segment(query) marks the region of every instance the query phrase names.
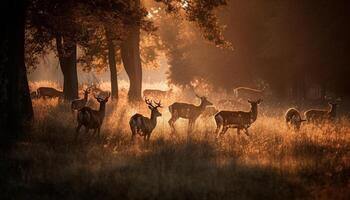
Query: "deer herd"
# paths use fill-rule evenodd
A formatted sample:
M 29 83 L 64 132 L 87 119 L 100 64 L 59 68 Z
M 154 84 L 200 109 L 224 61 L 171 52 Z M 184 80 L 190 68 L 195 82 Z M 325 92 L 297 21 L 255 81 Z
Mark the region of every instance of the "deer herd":
M 225 134 L 229 128 L 237 129 L 238 136 L 242 130 L 248 136 L 250 136 L 248 129 L 258 118 L 258 106 L 262 101 L 261 97 L 257 101 L 248 100 L 250 107 L 250 111 L 230 111 L 226 110 L 218 111 L 208 99 L 204 96 L 195 95 L 201 100 L 198 106 L 192 104 L 181 102 L 176 102 L 168 106 L 171 117 L 168 122 L 172 132 L 175 136 L 176 130 L 174 124 L 180 118 L 188 120 L 188 133 L 192 133 L 197 119 L 201 116 L 209 118 L 213 117 L 216 124 L 216 139 L 220 138 L 220 136 Z M 74 100 L 70 103 L 72 112 L 77 111 L 77 123 L 75 140 L 78 139 L 80 129 L 84 125 L 86 134 L 93 128 L 95 136 L 96 132 L 100 138 L 100 130 L 105 117 L 106 105 L 111 94 L 109 93 L 103 97 L 93 95 L 99 104 L 99 109 L 95 110 L 87 106 L 88 97 L 93 87 L 88 87 L 84 92 L 84 98 Z M 145 102 L 151 112 L 150 117 L 146 117 L 141 114 L 137 113 L 132 116 L 129 121 L 132 141 L 138 135 L 143 137 L 145 141 L 149 141 L 152 132 L 157 125 L 157 118 L 163 116 L 157 108 L 162 108 L 161 102 L 154 102 L 146 98 L 146 96 L 151 96 L 156 90 L 145 90 Z M 328 110 L 312 109 L 308 110 L 304 113 L 305 119 L 303 119 L 299 111 L 295 108 L 289 108 L 285 114 L 285 120 L 287 127 L 296 131 L 300 129 L 302 123 L 305 122 L 315 123 L 328 120 L 331 121 L 335 119 L 337 114 L 337 103 L 333 102 L 329 102 L 330 106 Z M 63 98 L 63 92 L 57 90 L 49 87 L 39 87 L 36 92 L 32 92 L 31 96 L 36 98 L 41 97 L 56 97 Z M 166 93 L 161 91 L 162 96 L 166 97 Z

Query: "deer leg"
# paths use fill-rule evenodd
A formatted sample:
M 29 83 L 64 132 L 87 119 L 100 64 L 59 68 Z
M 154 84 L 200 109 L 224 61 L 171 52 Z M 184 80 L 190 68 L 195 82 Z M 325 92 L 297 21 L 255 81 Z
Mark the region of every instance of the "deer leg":
M 224 126 L 221 132 L 221 135 L 224 135 L 227 131 L 229 127 L 228 126 Z
M 100 128 L 102 127 L 98 127 L 97 131 L 98 137 L 99 140 L 100 138 Z
M 220 131 L 223 126 L 221 125 L 223 124 L 217 124 L 216 134 L 216 138 L 217 140 L 220 136 Z
M 170 120 L 168 122 L 171 128 L 171 132 L 174 133 L 176 132 L 174 125 L 174 124 L 177 120 L 179 118 L 172 116 Z
M 189 120 L 188 127 L 188 133 L 192 133 L 192 132 L 194 128 L 195 122 L 197 120 Z
M 136 134 L 133 130 L 132 133 L 131 140 L 134 141 L 135 140 L 135 136 Z
M 249 131 L 248 133 L 248 128 L 245 128 L 245 134 L 248 136 L 250 136 Z
M 76 129 L 75 142 L 77 140 L 81 126 L 83 125 L 79 124 L 78 125 Z

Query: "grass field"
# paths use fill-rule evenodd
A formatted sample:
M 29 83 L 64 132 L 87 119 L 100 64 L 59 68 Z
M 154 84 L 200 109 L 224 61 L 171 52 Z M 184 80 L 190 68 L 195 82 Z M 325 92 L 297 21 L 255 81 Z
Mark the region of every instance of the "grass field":
M 108 102 L 106 117 L 101 131 L 102 137 L 98 138 L 81 133 L 78 142 L 74 142 L 76 121 L 75 116 L 70 110 L 69 104 L 59 103 L 56 98 L 51 100 L 34 100 L 35 121 L 33 130 L 17 144 L 11 156 L 16 162 L 17 175 L 10 180 L 8 197 L 12 199 L 135 199 L 334 199 L 350 199 L 350 123 L 348 119 L 340 119 L 336 122 L 316 126 L 307 124 L 297 133 L 289 130 L 285 127 L 282 110 L 269 108 L 268 113 L 262 106 L 257 120 L 250 129 L 251 136 L 237 135 L 235 130 L 229 130 L 223 138 L 215 140 L 215 122 L 211 119 L 199 119 L 194 132 L 188 136 L 186 129 L 187 121 L 180 120 L 175 124 L 179 133 L 175 136 L 171 136 L 167 121 L 171 117 L 166 107 L 162 109 L 163 116 L 158 119 L 158 124 L 152 135 L 149 143 L 145 143 L 140 137 L 134 143 L 130 143 L 131 135 L 128 125 L 128 120 L 136 111 L 146 115 L 150 113 L 145 104 L 129 106 L 124 102 Z M 90 100 L 89 105 L 97 108 L 95 101 Z

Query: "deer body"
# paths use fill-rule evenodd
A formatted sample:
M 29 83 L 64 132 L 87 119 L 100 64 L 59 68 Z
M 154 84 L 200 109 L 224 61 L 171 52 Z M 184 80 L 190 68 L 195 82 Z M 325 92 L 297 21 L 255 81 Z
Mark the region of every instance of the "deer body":
M 147 100 L 146 101 L 146 102 L 149 106 L 150 111 L 151 109 L 151 114 L 150 118 L 145 117 L 142 115 L 137 113 L 131 117 L 129 123 L 132 133 L 132 140 L 134 140 L 135 136 L 138 134 L 144 137 L 144 140 L 149 140 L 152 132 L 156 126 L 157 124 L 157 117 L 161 116 L 161 114 L 158 110 L 158 107 L 161 107 L 160 102 L 155 104 L 157 105 L 156 106 L 152 105 L 152 103 Z
M 285 116 L 285 120 L 288 127 L 292 127 L 296 130 L 299 130 L 302 122 L 307 121 L 302 119 L 300 113 L 297 109 L 293 108 L 289 108 L 286 113 Z
M 37 96 L 40 97 L 47 97 L 51 98 L 58 97 L 62 98 L 64 96 L 62 91 L 59 91 L 53 88 L 49 87 L 39 87 L 37 90 Z
M 311 109 L 305 112 L 305 116 L 307 121 L 311 122 L 315 121 L 332 120 L 336 118 L 336 112 L 337 104 L 335 103 L 329 103 L 331 109 L 327 110 Z
M 77 140 L 79 133 L 80 128 L 83 126 L 85 127 L 85 131 L 87 134 L 90 129 L 94 129 L 94 134 L 98 133 L 98 136 L 100 136 L 100 129 L 102 125 L 105 115 L 106 104 L 110 95 L 103 99 L 99 97 L 95 97 L 100 104 L 99 110 L 94 110 L 89 107 L 84 107 L 78 111 L 77 119 L 78 123 L 78 125 L 76 129 L 76 133 L 75 140 Z
M 207 100 L 206 97 L 199 97 L 201 100 L 200 106 L 196 106 L 192 104 L 184 103 L 180 103 L 176 102 L 169 106 L 169 110 L 171 114 L 171 118 L 168 122 L 171 128 L 173 133 L 176 131 L 174 125 L 175 122 L 180 118 L 188 119 L 189 121 L 188 129 L 190 133 L 191 132 L 195 123 L 196 119 L 205 111 L 207 105 L 208 106 L 213 104 Z
M 239 111 L 221 111 L 215 115 L 215 120 L 217 125 L 216 134 L 217 132 L 217 137 L 218 139 L 221 133 L 221 135 L 225 134 L 229 127 L 230 128 L 235 128 L 237 129 L 237 133 L 239 134 L 241 129 L 244 129 L 247 136 L 248 135 L 249 136 L 248 132 L 248 128 L 256 121 L 258 113 L 258 105 L 262 100 L 259 99 L 258 101 L 248 101 L 251 105 L 251 109 L 249 112 Z M 220 133 L 220 131 L 222 127 L 222 131 Z
M 71 109 L 72 111 L 77 110 L 79 110 L 86 106 L 86 104 L 88 100 L 89 89 L 86 89 L 84 92 L 84 98 L 80 99 L 73 100 L 71 104 Z
M 167 97 L 172 90 L 171 89 L 168 91 L 159 90 L 151 89 L 147 89 L 143 91 L 143 97 L 148 98 L 158 98 L 162 99 Z

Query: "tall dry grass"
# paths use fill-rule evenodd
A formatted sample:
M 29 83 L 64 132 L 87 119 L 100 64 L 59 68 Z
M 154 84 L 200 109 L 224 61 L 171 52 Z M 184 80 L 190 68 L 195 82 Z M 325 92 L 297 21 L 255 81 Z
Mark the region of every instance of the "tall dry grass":
M 350 123 L 348 119 L 341 119 L 335 123 L 327 123 L 317 126 L 306 124 L 299 133 L 287 129 L 283 121 L 283 109 L 262 107 L 257 120 L 250 129 L 251 136 L 237 135 L 235 130 L 231 130 L 220 140 L 215 140 L 215 122 L 211 119 L 198 119 L 196 129 L 191 136 L 187 134 L 187 122 L 183 120 L 176 121 L 177 135 L 172 137 L 167 121 L 171 117 L 166 107 L 161 110 L 163 116 L 158 119 L 158 125 L 152 134 L 150 143 L 145 143 L 140 137 L 134 144 L 130 141 L 131 135 L 128 125 L 129 117 L 136 112 L 149 116 L 150 112 L 145 104 L 129 106 L 125 99 L 118 102 L 108 102 L 106 118 L 102 127 L 100 139 L 81 133 L 78 142 L 74 142 L 76 120 L 69 108 L 69 104 L 55 100 L 46 100 L 34 99 L 33 103 L 35 112 L 35 122 L 33 130 L 17 144 L 12 156 L 16 163 L 18 174 L 10 182 L 8 197 L 15 199 L 149 199 L 315 199 L 348 199 L 350 195 Z M 98 104 L 91 98 L 88 105 L 97 109 Z M 165 106 L 170 104 L 172 100 L 163 102 Z

